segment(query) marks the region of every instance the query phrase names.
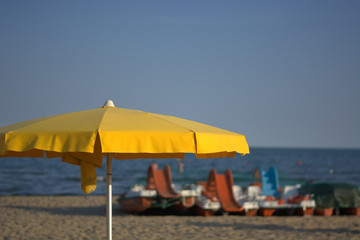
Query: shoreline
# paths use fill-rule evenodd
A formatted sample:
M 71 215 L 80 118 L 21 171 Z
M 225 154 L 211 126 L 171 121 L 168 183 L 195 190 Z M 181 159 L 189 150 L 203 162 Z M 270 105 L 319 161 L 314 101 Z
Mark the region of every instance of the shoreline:
M 255 217 L 238 216 L 234 215 L 206 217 L 196 216 L 176 216 L 172 215 L 158 216 L 130 215 L 122 212 L 116 200 L 118 196 L 113 196 L 113 239 L 226 239 L 237 239 L 241 238 L 252 239 L 360 239 L 360 224 L 359 217 L 353 216 L 333 216 L 329 217 L 315 216 L 305 217 L 289 216 Z M 106 215 L 105 196 L 0 196 L 0 239 L 106 239 Z

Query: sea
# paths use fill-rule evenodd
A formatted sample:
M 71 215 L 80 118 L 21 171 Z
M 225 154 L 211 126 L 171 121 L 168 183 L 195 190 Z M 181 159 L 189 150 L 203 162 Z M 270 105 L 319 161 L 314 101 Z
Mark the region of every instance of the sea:
M 244 187 L 255 181 L 253 171 L 259 166 L 265 170 L 272 166 L 276 168 L 278 173 L 280 186 L 310 183 L 336 182 L 347 183 L 360 187 L 360 149 L 312 149 L 290 148 L 250 148 L 250 154 L 243 156 L 237 155 L 233 158 L 222 158 L 198 159 L 192 154 L 186 154 L 183 160 L 183 172 L 179 173 L 179 166 L 176 159 L 154 159 L 112 160 L 113 184 L 113 196 L 126 192 L 133 184 L 146 184 L 147 168 L 154 162 L 158 164 L 158 168 L 162 169 L 166 164 L 170 165 L 173 183 L 182 185 L 193 184 L 199 181 L 205 181 L 211 169 L 216 169 L 218 173 L 223 173 L 227 168 L 233 172 L 234 184 Z M 13 195 L 86 195 L 81 191 L 80 174 L 80 167 L 65 163 L 57 158 L 50 159 L 32 158 L 0 158 L 0 196 Z M 90 195 L 104 195 L 106 191 L 106 163 L 104 158 L 102 168 L 97 168 L 97 189 Z

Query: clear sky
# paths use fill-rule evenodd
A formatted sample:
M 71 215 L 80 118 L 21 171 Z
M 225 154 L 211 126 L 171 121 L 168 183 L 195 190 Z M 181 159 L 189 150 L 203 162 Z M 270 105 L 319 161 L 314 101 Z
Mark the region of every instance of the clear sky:
M 56 114 L 90 109 L 102 106 L 106 99 L 111 99 L 120 107 L 176 116 L 204 123 L 246 135 L 250 147 L 291 147 L 360 148 L 360 1 L 321 0 L 301 1 L 185 1 L 38 1 L 0 0 L 0 126 Z

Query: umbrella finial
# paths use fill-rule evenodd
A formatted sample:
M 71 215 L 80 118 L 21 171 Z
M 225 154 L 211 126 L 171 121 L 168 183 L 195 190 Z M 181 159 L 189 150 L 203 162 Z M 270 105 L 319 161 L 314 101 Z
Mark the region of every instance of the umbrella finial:
M 107 100 L 104 105 L 103 107 L 105 108 L 106 107 L 115 107 L 115 106 L 112 100 Z

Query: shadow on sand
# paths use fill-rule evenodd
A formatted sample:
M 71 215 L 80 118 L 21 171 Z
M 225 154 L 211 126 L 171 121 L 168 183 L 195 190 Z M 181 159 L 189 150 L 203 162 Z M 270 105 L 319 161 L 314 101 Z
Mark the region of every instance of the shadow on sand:
M 334 228 L 336 229 L 326 228 L 307 229 L 301 228 L 296 228 L 285 225 L 277 224 L 249 224 L 245 223 L 237 224 L 225 224 L 214 222 L 210 222 L 205 223 L 199 222 L 192 222 L 193 225 L 201 227 L 231 227 L 235 230 L 261 230 L 282 231 L 297 232 L 302 233 L 300 232 L 313 233 L 339 233 L 360 234 L 360 230 L 352 230 L 345 228 Z
M 6 206 L 7 208 L 20 209 L 28 211 L 37 212 L 46 212 L 50 214 L 64 215 L 75 216 L 106 216 L 106 205 L 100 205 L 102 206 L 82 207 L 40 207 L 18 206 Z M 126 215 L 126 214 L 119 210 L 113 206 L 113 216 L 119 216 Z

